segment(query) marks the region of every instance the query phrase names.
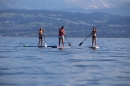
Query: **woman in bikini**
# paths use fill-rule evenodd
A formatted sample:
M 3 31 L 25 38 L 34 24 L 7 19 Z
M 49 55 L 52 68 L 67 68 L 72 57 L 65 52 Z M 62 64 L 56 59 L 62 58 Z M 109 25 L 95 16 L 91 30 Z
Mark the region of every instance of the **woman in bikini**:
M 61 41 L 62 41 L 62 45 L 64 48 L 64 36 L 65 32 L 64 27 L 63 25 L 59 30 L 59 48 L 60 46 Z
M 97 45 L 96 40 L 97 39 L 96 36 L 97 31 L 95 27 L 93 27 L 93 31 L 91 32 L 92 36 L 92 47 L 95 42 L 95 47 Z

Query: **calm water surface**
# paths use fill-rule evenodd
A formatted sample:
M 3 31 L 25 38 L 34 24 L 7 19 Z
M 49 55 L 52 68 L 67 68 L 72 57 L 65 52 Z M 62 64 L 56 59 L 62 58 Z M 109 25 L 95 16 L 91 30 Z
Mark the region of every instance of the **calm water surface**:
M 34 37 L 21 38 L 19 37 L 13 38 L 1 37 L 0 40 L 0 86 L 130 86 L 130 38 L 98 38 L 98 45 L 100 48 L 95 50 L 88 48 L 91 44 L 91 40 L 90 38 L 85 41 L 79 48 L 78 44 L 84 40 L 84 38 L 68 38 L 71 44 L 72 45 L 70 49 L 64 49 L 60 50 L 56 48 L 49 48 L 27 47 L 21 47 L 24 45 L 36 46 L 38 42 L 38 39 Z M 46 41 L 47 45 L 57 45 L 58 41 L 57 38 L 46 38 L 47 42 Z M 67 47 L 67 41 L 65 44 L 66 44 Z

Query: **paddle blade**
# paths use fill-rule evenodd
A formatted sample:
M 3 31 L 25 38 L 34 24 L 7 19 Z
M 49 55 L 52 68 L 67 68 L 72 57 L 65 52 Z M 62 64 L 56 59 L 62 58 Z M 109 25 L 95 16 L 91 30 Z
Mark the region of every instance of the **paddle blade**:
M 68 43 L 69 46 L 72 46 L 70 45 L 72 44 Z
M 84 43 L 82 42 L 78 45 L 80 46 Z
M 45 47 L 47 47 L 47 44 L 45 42 Z

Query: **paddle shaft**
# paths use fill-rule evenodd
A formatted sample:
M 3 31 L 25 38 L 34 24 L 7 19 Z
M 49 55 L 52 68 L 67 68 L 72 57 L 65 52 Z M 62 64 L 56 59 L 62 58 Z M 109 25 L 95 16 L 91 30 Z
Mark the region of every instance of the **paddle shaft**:
M 46 41 L 45 38 L 45 34 L 42 35 L 44 35 L 45 47 L 47 47 Z
M 65 34 L 64 36 L 67 41 L 68 42 L 69 42 L 66 37 Z
M 91 34 L 89 36 L 82 41 L 79 45 L 80 47 L 83 43 Z
M 44 39 L 44 40 L 46 43 L 45 36 L 43 33 Z
M 86 37 L 83 41 L 85 41 L 91 34 L 90 35 Z

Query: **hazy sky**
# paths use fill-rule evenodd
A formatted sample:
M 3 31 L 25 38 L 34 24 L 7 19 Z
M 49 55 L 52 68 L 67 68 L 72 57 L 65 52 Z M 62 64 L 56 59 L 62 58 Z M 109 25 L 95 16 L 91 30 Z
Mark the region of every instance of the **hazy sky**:
M 11 7 L 9 8 L 24 9 L 51 9 L 66 8 L 82 8 L 86 9 L 91 7 L 92 9 L 92 7 L 95 8 L 112 7 L 120 5 L 122 3 L 127 3 L 129 2 L 130 4 L 130 0 L 0 0 L 0 6 L 1 10 L 3 8 L 7 8 Z

